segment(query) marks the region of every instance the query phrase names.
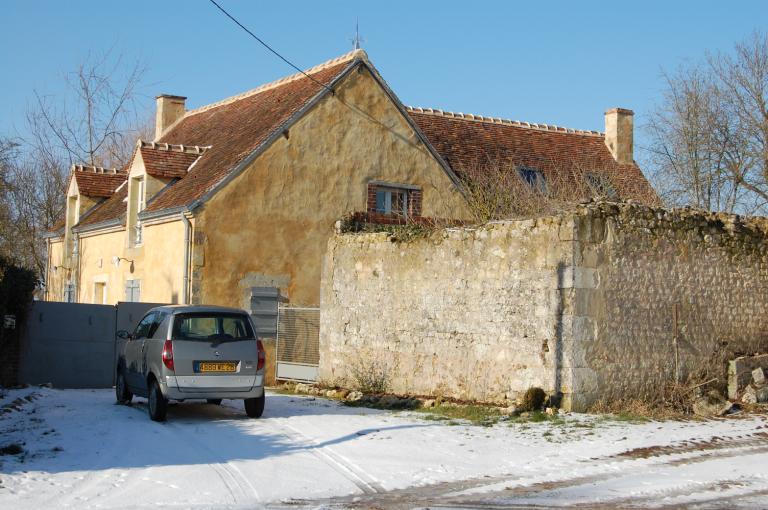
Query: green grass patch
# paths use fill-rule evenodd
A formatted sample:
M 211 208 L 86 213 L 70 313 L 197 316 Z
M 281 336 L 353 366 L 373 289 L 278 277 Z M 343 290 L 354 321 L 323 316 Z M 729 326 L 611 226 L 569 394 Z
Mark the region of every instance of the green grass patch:
M 425 415 L 424 419 L 433 421 L 454 420 L 463 420 L 468 421 L 475 425 L 493 426 L 504 415 L 498 408 L 490 406 L 474 405 L 459 406 L 442 404 L 429 408 L 420 408 L 415 411 Z
M 607 421 L 637 424 L 646 423 L 652 420 L 648 417 L 636 414 L 625 412 L 621 412 L 617 413 L 601 415 L 598 419 L 601 421 Z
M 565 425 L 566 423 L 565 419 L 559 415 L 549 415 L 540 411 L 536 411 L 534 412 L 528 413 L 516 416 L 510 418 L 510 425 L 532 423 L 542 423 L 547 422 L 556 425 Z

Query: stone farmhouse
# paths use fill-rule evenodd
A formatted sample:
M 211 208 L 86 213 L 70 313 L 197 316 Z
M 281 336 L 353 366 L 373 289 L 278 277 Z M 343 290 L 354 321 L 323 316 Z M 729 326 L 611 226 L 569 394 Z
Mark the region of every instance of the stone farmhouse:
M 75 165 L 67 191 L 65 219 L 48 234 L 47 300 L 111 304 L 121 301 L 215 304 L 248 307 L 252 286 L 279 287 L 292 305 L 318 305 L 323 258 L 337 219 L 358 212 L 374 222 L 417 222 L 432 218 L 466 221 L 471 219 L 462 181 L 466 169 L 493 161 L 513 162 L 523 181 L 536 187 L 560 175 L 573 176 L 576 167 L 590 170 L 581 177 L 596 180 L 613 197 L 653 204 L 659 201 L 632 157 L 632 111 L 614 108 L 605 113 L 605 133 L 404 106 L 361 49 L 307 70 L 210 105 L 187 111 L 184 96 L 158 96 L 155 140 L 137 142 L 131 163 L 119 170 Z

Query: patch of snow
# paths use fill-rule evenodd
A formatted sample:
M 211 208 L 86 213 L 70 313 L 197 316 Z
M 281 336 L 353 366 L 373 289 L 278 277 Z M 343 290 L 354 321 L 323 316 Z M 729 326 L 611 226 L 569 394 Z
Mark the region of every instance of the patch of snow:
M 35 393 L 37 398 L 26 402 L 20 410 L 0 415 L 0 447 L 13 442 L 23 444 L 24 454 L 0 456 L 0 508 L 28 509 L 47 508 L 99 509 L 172 507 L 177 508 L 208 508 L 251 507 L 294 500 L 310 506 L 359 501 L 383 502 L 398 491 L 408 491 L 415 507 L 481 500 L 510 505 L 629 504 L 647 506 L 717 501 L 765 503 L 768 481 L 763 468 L 768 460 L 768 425 L 762 416 L 700 422 L 654 422 L 631 424 L 575 414 L 563 416 L 564 424 L 500 422 L 491 428 L 423 420 L 423 414 L 348 407 L 322 398 L 269 394 L 263 418 L 247 419 L 240 401 L 225 401 L 221 407 L 197 402 L 171 405 L 166 423 L 150 422 L 142 398 L 130 406 L 115 405 L 112 390 L 63 390 L 33 388 L 8 391 L 4 403 Z

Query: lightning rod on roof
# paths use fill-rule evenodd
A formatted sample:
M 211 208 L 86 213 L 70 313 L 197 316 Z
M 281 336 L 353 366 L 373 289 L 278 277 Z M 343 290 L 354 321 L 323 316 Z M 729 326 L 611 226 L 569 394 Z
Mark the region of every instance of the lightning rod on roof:
M 355 35 L 352 41 L 354 50 L 358 50 L 361 49 L 361 44 L 365 40 L 361 38 L 359 34 L 359 25 L 357 17 L 356 19 Z

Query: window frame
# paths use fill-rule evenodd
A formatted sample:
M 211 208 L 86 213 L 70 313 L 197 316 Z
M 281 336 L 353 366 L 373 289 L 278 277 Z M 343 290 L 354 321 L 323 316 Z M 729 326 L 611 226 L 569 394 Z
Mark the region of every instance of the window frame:
M 108 294 L 107 287 L 107 283 L 108 282 L 104 281 L 97 280 L 93 282 L 93 304 L 107 304 L 107 298 Z M 97 296 L 97 291 L 101 290 L 100 291 L 100 295 Z
M 590 189 L 597 198 L 605 198 L 613 200 L 619 198 L 618 192 L 609 176 L 598 172 L 587 172 L 583 175 L 585 180 Z
M 234 312 L 183 312 L 174 315 L 170 332 L 170 337 L 175 340 L 190 341 L 206 341 L 214 337 L 222 338 L 227 334 L 223 323 L 224 319 L 233 319 L 241 321 L 241 325 L 246 329 L 243 332 L 245 336 L 228 338 L 227 340 L 234 341 L 254 341 L 258 338 L 256 331 L 251 322 L 247 314 Z M 184 321 L 194 319 L 211 319 L 215 320 L 214 331 L 211 335 L 197 337 L 193 336 L 182 335 L 180 329 Z
M 141 279 L 126 279 L 124 288 L 125 294 L 125 298 L 126 302 L 141 302 Z M 130 298 L 128 293 L 129 289 L 131 290 Z M 136 299 L 132 298 L 136 297 Z
M 71 303 L 76 303 L 76 287 L 74 282 L 70 281 L 66 281 L 63 285 L 63 290 L 62 295 L 64 302 Z
M 518 177 L 531 189 L 540 193 L 545 194 L 548 192 L 546 177 L 541 169 L 525 166 L 519 166 L 517 170 Z
M 144 338 L 150 338 L 149 332 L 153 325 L 155 321 L 156 312 L 149 312 L 141 319 L 134 330 L 132 337 L 133 340 L 136 340 Z M 140 327 L 147 322 L 147 328 L 145 336 L 139 336 Z
M 410 194 L 408 189 L 389 186 L 377 186 L 375 190 L 376 196 L 376 204 L 375 213 L 390 216 L 396 216 L 406 218 L 410 217 L 409 210 L 409 196 Z M 397 212 L 392 209 L 393 196 L 394 194 L 402 194 L 403 199 L 402 212 Z M 379 209 L 379 196 L 380 192 L 384 197 L 384 209 Z

